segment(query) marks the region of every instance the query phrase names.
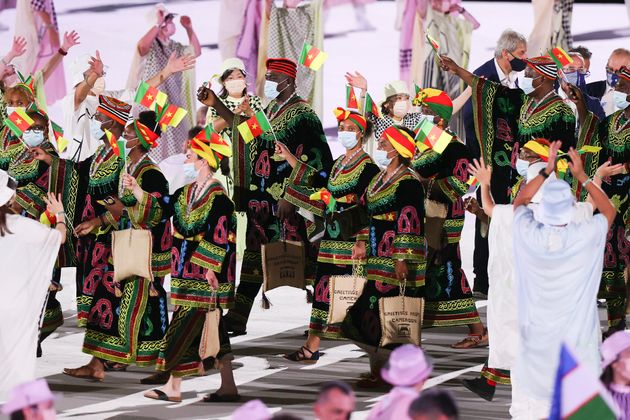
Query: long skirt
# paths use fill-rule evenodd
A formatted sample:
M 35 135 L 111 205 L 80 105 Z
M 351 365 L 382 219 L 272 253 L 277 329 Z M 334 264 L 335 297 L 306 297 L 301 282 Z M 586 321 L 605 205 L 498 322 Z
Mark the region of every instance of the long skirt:
M 352 265 L 337 265 L 319 262 L 318 269 L 314 289 L 314 298 L 311 312 L 309 328 L 309 333 L 319 337 L 331 339 L 339 339 L 343 338 L 340 324 L 328 324 L 327 320 L 329 315 L 330 303 L 329 281 L 332 276 L 352 275 Z

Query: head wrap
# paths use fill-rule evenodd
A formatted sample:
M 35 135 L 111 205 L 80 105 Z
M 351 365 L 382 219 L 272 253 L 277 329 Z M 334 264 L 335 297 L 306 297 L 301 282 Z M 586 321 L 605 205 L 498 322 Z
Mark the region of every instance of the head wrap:
M 451 98 L 443 91 L 432 88 L 426 88 L 419 91 L 413 101 L 413 105 L 420 106 L 426 106 L 434 112 L 440 117 L 447 121 L 449 121 L 452 115 L 453 105 Z
M 627 66 L 622 66 L 617 72 L 618 76 L 625 79 L 626 81 L 630 81 L 630 71 Z
M 149 149 L 157 147 L 157 140 L 159 137 L 159 135 L 153 131 L 144 124 L 138 120 L 133 120 L 133 126 L 135 131 L 141 144 L 142 144 L 145 149 Z
M 381 371 L 381 377 L 390 384 L 395 386 L 408 387 L 413 386 L 428 379 L 432 369 L 432 365 L 421 348 L 411 344 L 406 344 L 397 348 L 392 352 L 386 365 Z
M 33 98 L 35 97 L 35 93 L 34 84 L 35 82 L 32 76 L 30 74 L 27 78 L 18 71 L 17 74 L 19 82 L 14 87 L 18 87 L 24 90 Z
M 340 107 L 338 107 L 332 111 L 339 123 L 345 120 L 349 120 L 353 123 L 360 129 L 362 133 L 365 133 L 367 126 L 367 122 L 364 116 L 350 111 Z
M 191 140 L 190 145 L 192 151 L 202 158 L 206 160 L 211 168 L 216 170 L 223 157 L 230 157 L 232 154 L 231 146 L 218 134 L 212 130 L 210 126 L 208 125 L 198 134 Z
M 390 142 L 394 147 L 399 154 L 404 158 L 413 158 L 415 151 L 415 144 L 414 140 L 408 133 L 393 124 L 382 133 Z
M 271 72 L 275 72 L 287 75 L 293 79 L 295 79 L 297 75 L 297 66 L 295 62 L 289 59 L 283 58 L 268 58 L 266 62 L 267 70 Z
M 556 63 L 548 56 L 540 56 L 527 59 L 524 59 L 525 62 L 538 73 L 549 79 L 554 80 L 557 78 L 557 74 L 558 70 Z
M 550 144 L 548 140 L 540 138 L 534 139 L 527 142 L 523 147 L 524 148 L 529 150 L 537 154 L 542 160 L 546 162 L 549 156 L 549 148 Z
M 108 96 L 100 95 L 99 98 L 99 105 L 96 110 L 96 112 L 99 112 L 111 118 L 118 123 L 124 126 L 129 119 L 132 106 L 127 103 Z
M 602 369 L 605 369 L 619 358 L 620 353 L 630 348 L 630 331 L 626 330 L 616 332 L 607 338 L 601 345 L 602 363 Z

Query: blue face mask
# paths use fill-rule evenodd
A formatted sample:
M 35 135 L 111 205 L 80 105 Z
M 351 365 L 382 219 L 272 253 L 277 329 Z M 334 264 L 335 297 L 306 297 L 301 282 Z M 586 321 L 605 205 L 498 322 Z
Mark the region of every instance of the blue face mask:
M 618 91 L 614 91 L 613 94 L 613 100 L 615 105 L 617 109 L 623 110 L 627 108 L 630 104 L 627 100 L 627 94 L 623 92 Z
M 579 73 L 576 71 L 572 72 L 565 72 L 565 75 L 568 82 L 569 83 L 577 86 L 579 82 Z
M 343 146 L 347 149 L 353 149 L 358 143 L 357 134 L 356 132 L 348 131 L 339 131 L 338 134 L 338 139 Z
M 388 157 L 388 153 L 389 152 L 377 149 L 373 151 L 373 157 L 377 165 L 383 168 L 388 166 L 391 162 L 392 158 Z
M 199 170 L 195 168 L 194 163 L 190 162 L 192 163 L 184 163 L 183 166 L 183 171 L 185 179 L 187 183 L 190 183 L 197 179 L 197 178 L 199 174 Z
M 40 145 L 44 142 L 44 134 L 42 130 L 28 130 L 23 133 L 23 139 L 26 144 L 30 147 L 36 147 Z
M 606 79 L 608 86 L 613 87 L 615 87 L 618 81 L 619 76 L 616 74 L 612 72 L 606 71 Z
M 91 138 L 95 140 L 99 140 L 103 138 L 105 136 L 105 132 L 102 130 L 100 121 L 94 119 L 90 119 L 90 130 Z

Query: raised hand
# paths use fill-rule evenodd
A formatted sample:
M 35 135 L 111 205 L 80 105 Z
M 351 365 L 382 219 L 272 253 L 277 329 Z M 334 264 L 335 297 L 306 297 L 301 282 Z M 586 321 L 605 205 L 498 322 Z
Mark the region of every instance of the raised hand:
M 102 77 L 104 74 L 104 65 L 100 56 L 100 54 L 98 50 L 97 50 L 94 57 L 90 57 L 90 61 L 88 63 L 90 66 L 90 70 L 95 73 L 98 77 Z
M 67 52 L 74 46 L 80 44 L 80 39 L 79 34 L 75 31 L 74 30 L 69 33 L 65 31 L 64 35 L 63 44 L 61 45 L 61 49 L 66 52 Z
M 440 63 L 439 63 L 442 70 L 450 72 L 456 75 L 460 68 L 461 67 L 452 60 L 452 59 L 447 56 L 443 55 L 439 55 L 440 61 Z
M 55 194 L 50 192 L 44 198 L 44 202 L 46 203 L 48 212 L 52 214 L 56 214 L 59 213 L 64 212 L 64 209 L 60 193 L 56 197 Z
M 568 154 L 571 160 L 568 164 L 569 167 L 573 176 L 579 180 L 577 181 L 583 182 L 587 178 L 584 170 L 581 156 L 574 148 L 570 148 Z M 550 156 L 549 160 L 551 160 L 551 147 L 550 150 Z
M 180 23 L 182 26 L 183 27 L 188 30 L 192 29 L 192 25 L 191 18 L 188 16 L 185 15 L 180 17 Z
M 603 179 L 620 174 L 624 173 L 625 167 L 624 169 L 624 164 L 620 164 L 612 165 L 610 161 L 606 161 L 597 169 L 595 175 L 601 179 Z
M 173 52 L 170 56 L 166 66 L 167 71 L 173 74 L 176 73 L 185 71 L 194 68 L 196 63 L 196 59 L 192 54 L 187 54 L 177 57 L 176 52 Z
M 13 59 L 22 55 L 26 52 L 27 43 L 24 37 L 14 37 L 11 49 L 7 55 L 9 56 L 8 63 Z
M 348 84 L 354 87 L 358 88 L 362 90 L 367 91 L 367 79 L 357 71 L 353 74 L 349 72 L 345 73 L 345 78 Z
M 486 165 L 482 157 L 480 160 L 474 159 L 470 166 L 469 165 L 468 171 L 472 176 L 476 177 L 480 184 L 489 186 L 491 182 L 492 168 Z
M 576 86 L 561 80 L 560 85 L 562 89 L 570 100 L 575 103 L 583 102 L 584 98 L 582 91 Z
M 217 96 L 211 88 L 211 82 L 205 82 L 197 91 L 197 99 L 203 104 L 209 107 L 215 108 L 214 107 L 218 100 Z
M 562 141 L 555 141 L 551 143 L 549 149 L 549 153 L 546 171 L 550 175 L 555 169 L 558 153 L 562 144 Z

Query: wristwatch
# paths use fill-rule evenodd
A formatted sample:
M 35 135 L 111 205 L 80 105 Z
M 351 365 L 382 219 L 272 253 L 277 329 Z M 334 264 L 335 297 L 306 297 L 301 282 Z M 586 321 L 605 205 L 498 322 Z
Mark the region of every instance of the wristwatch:
M 550 175 L 546 173 L 546 168 L 542 168 L 539 172 L 539 176 L 540 175 L 545 179 L 549 178 Z

